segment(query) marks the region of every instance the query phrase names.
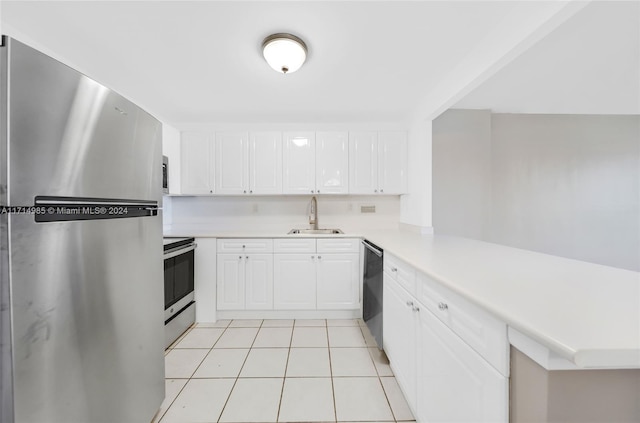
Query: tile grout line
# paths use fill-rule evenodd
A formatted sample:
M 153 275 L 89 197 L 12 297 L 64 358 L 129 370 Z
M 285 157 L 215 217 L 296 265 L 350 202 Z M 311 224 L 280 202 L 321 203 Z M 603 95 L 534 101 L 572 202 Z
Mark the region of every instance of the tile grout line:
M 378 383 L 379 383 L 385 398 L 389 407 L 389 411 L 391 411 L 391 416 L 393 417 L 393 421 L 397 423 L 399 421 L 396 417 L 396 413 L 394 412 L 386 389 L 384 389 L 384 385 L 382 382 L 382 376 L 381 376 L 375 361 L 374 361 L 368 346 L 367 347 L 367 351 L 369 354 L 369 358 L 373 364 L 373 367 L 376 371 L 376 375 L 378 375 Z M 367 337 L 365 336 L 364 329 L 360 326 L 360 334 L 361 332 L 364 339 L 365 345 L 367 342 Z
M 337 416 L 337 408 L 334 381 L 333 369 L 331 351 L 331 346 L 329 340 L 329 331 L 328 320 L 327 325 L 326 331 L 327 335 L 327 347 L 329 358 L 330 375 L 332 394 L 333 403 L 334 411 L 334 421 L 336 422 L 338 421 Z
M 376 372 L 377 378 L 387 401 L 388 406 L 394 420 L 397 423 L 398 421 L 396 417 L 388 395 L 383 383 L 382 382 L 380 374 L 371 354 L 367 346 L 367 351 L 369 354 L 370 359 L 373 365 Z M 365 340 L 365 345 L 366 343 L 366 337 L 364 333 L 364 331 L 361 326 L 360 329 L 362 335 Z
M 295 318 L 293 324 L 291 328 L 291 333 L 285 366 L 285 371 L 283 377 L 283 381 L 281 389 L 280 396 L 276 418 L 276 422 L 279 422 L 282 405 L 282 401 L 287 374 L 288 367 L 291 349 L 294 331 L 295 329 Z
M 221 419 L 230 398 L 240 377 L 241 372 L 245 365 L 255 341 L 264 321 L 263 319 L 262 321 L 250 346 L 241 367 L 240 368 L 232 386 L 227 397 L 218 417 L 217 421 L 219 423 Z M 229 324 L 227 328 L 231 327 L 232 320 L 239 320 L 237 319 L 232 319 Z
M 200 363 L 189 378 L 187 378 L 187 382 L 183 386 L 178 392 L 160 418 L 157 422 L 160 423 L 164 417 L 173 405 L 182 392 L 186 387 L 189 382 L 191 381 L 194 374 L 204 361 L 213 348 L 217 342 L 219 338 L 218 338 Z M 172 348 L 172 347 L 178 344 L 194 329 L 198 326 L 195 322 L 194 324 L 190 326 L 188 330 L 183 334 L 173 343 L 166 349 L 170 350 L 169 352 L 173 351 L 176 347 Z M 220 336 L 226 331 L 226 326 Z M 165 376 L 165 386 L 167 379 Z M 169 378 L 172 379 L 180 379 L 178 378 Z M 164 355 L 166 356 L 168 353 Z

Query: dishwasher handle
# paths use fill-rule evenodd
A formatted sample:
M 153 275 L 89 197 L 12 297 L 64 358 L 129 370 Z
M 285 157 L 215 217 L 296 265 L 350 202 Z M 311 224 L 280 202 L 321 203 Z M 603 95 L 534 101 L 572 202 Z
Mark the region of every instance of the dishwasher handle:
M 362 243 L 365 247 L 376 255 L 381 258 L 383 257 L 383 250 L 380 249 L 376 246 L 369 242 L 365 240 L 363 240 Z

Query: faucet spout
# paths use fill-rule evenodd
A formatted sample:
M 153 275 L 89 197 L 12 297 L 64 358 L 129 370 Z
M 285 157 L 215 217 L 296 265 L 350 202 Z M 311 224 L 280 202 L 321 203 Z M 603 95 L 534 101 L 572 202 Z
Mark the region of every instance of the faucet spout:
M 318 212 L 317 199 L 314 195 L 311 200 L 310 211 L 309 220 L 309 224 L 312 225 L 312 229 L 317 230 L 318 228 Z

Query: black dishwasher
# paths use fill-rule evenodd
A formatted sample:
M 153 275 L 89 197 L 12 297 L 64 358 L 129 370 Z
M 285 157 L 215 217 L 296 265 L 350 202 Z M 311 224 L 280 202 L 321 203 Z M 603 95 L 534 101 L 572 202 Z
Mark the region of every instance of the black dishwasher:
M 374 244 L 364 239 L 363 244 L 365 248 L 364 255 L 363 284 L 363 319 L 374 337 L 379 348 L 383 349 L 383 250 Z

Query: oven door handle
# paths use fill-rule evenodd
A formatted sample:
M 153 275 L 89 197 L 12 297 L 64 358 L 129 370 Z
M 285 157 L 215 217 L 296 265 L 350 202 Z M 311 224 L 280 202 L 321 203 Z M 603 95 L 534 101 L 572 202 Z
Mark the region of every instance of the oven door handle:
M 363 240 L 362 243 L 364 246 L 376 255 L 381 258 L 383 257 L 383 251 L 380 250 L 374 247 L 369 243 L 367 241 Z
M 197 247 L 197 243 L 192 243 L 185 247 L 185 246 L 176 247 L 176 248 L 168 250 L 164 253 L 163 258 L 166 260 L 188 252 L 193 251 Z

